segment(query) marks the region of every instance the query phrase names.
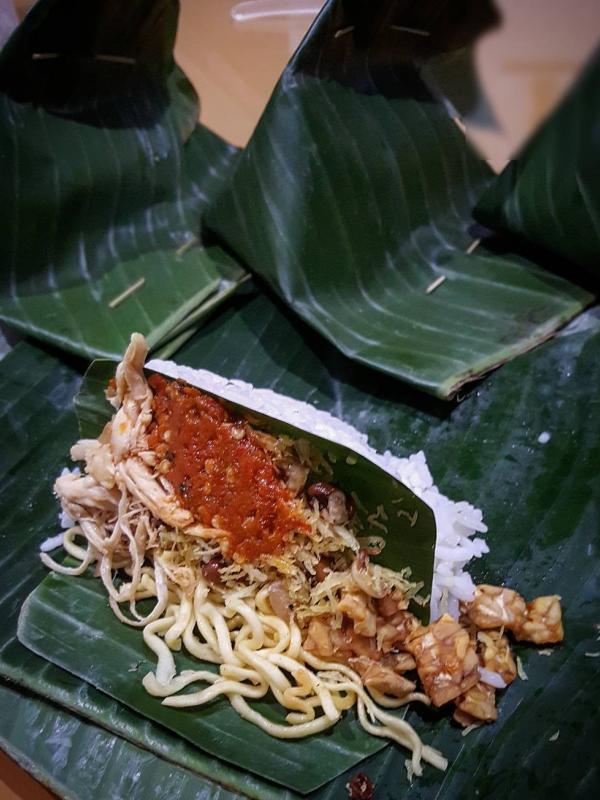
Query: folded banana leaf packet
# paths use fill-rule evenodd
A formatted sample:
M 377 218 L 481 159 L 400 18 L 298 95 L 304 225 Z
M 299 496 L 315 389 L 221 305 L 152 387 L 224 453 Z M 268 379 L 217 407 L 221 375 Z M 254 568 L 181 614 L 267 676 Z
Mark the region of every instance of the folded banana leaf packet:
M 327 3 L 284 72 L 249 143 L 239 157 L 232 177 L 207 212 L 207 223 L 256 274 L 265 279 L 296 312 L 349 357 L 400 378 L 439 397 L 449 398 L 465 383 L 543 341 L 593 299 L 589 293 L 507 247 L 498 248 L 478 242 L 473 230 L 472 208 L 495 175 L 469 143 L 450 97 L 442 92 L 445 62 L 450 70 L 450 56 L 468 50 L 495 19 L 494 7 L 489 2 L 389 2 L 368 4 L 334 1 Z M 454 71 L 451 94 L 461 99 Z
M 182 332 L 192 333 L 201 317 L 235 289 L 244 276 L 243 269 L 217 247 L 202 247 L 200 217 L 208 199 L 225 178 L 237 150 L 197 123 L 199 98 L 172 58 L 179 9 L 176 0 L 120 3 L 116 0 L 92 0 L 84 5 L 70 0 L 43 0 L 35 5 L 0 53 L 0 149 L 3 167 L 0 182 L 3 210 L 0 221 L 0 318 L 23 332 L 85 357 L 121 355 L 133 327 L 146 334 L 152 346 L 165 355 L 180 345 Z
M 561 256 L 564 260 L 561 271 L 566 277 L 577 276 L 574 267 L 589 273 L 593 286 L 597 287 L 600 246 L 600 189 L 597 176 L 600 171 L 600 49 L 598 47 L 572 88 L 547 120 L 484 193 L 474 209 L 474 217 L 483 224 L 514 239 L 518 243 L 524 243 Z
M 391 441 L 396 452 L 410 453 L 424 447 L 433 474 L 448 495 L 476 499 L 484 507 L 491 552 L 471 569 L 476 582 L 504 582 L 528 594 L 548 590 L 561 594 L 566 640 L 549 655 L 525 645 L 516 646 L 526 680 L 517 680 L 500 702 L 498 722 L 463 735 L 447 716 L 412 709 L 407 718 L 428 744 L 443 751 L 453 766 L 444 773 L 425 773 L 411 788 L 418 798 L 493 788 L 492 796 L 533 785 L 572 788 L 579 797 L 598 781 L 592 758 L 599 720 L 588 709 L 594 703 L 598 606 L 597 527 L 594 516 L 599 440 L 594 427 L 599 416 L 589 413 L 596 397 L 599 336 L 597 313 L 587 313 L 563 334 L 494 373 L 446 415 L 429 403 L 416 408 L 414 393 L 397 391 L 398 384 L 383 377 L 375 389 L 370 381 L 351 383 L 339 372 L 339 357 L 333 348 L 317 348 L 318 333 L 299 335 L 298 323 L 262 293 L 252 289 L 234 311 L 215 318 L 202 337 L 194 337 L 178 355 L 178 362 L 217 371 L 226 347 L 230 374 L 340 414 L 368 432 L 371 443 L 381 451 Z M 21 759 L 35 758 L 36 770 L 58 790 L 65 786 L 81 797 L 92 776 L 115 788 L 138 772 L 133 795 L 177 778 L 176 796 L 187 800 L 203 790 L 210 796 L 225 782 L 233 796 L 298 798 L 300 794 L 216 758 L 91 686 L 107 670 L 111 679 L 127 670 L 130 689 L 151 666 L 148 651 L 138 656 L 138 633 L 115 623 L 98 578 L 47 578 L 29 605 L 31 642 L 50 646 L 59 660 L 69 650 L 85 661 L 86 681 L 25 649 L 16 639 L 16 623 L 21 604 L 46 573 L 36 551 L 41 541 L 56 531 L 56 504 L 48 485 L 67 463 L 66 452 L 79 435 L 71 403 L 82 379 L 74 366 L 24 341 L 0 365 L 3 426 L 1 465 L 5 479 L 0 497 L 3 557 L 12 577 L 0 596 L 4 624 L 0 638 L 0 673 L 13 682 L 13 688 L 0 686 L 9 714 L 0 720 L 0 740 Z M 344 786 L 360 771 L 393 797 L 408 788 L 402 751 L 392 746 L 369 756 L 308 797 L 323 798 L 343 796 Z M 325 735 L 303 780 L 313 781 L 353 747 L 351 729 L 345 728 L 341 749 Z M 293 774 L 289 761 L 273 757 L 271 747 L 256 754 L 253 771 L 279 769 L 284 776 Z M 221 736 L 242 751 L 251 739 L 229 727 Z M 58 731 L 70 748 L 57 767 L 53 747 Z M 14 682 L 50 700 L 52 705 L 18 694 Z M 563 759 L 556 759 L 557 741 L 578 742 Z M 259 338 L 250 331 L 278 331 L 278 337 Z M 23 484 L 30 485 L 30 504 L 21 503 Z M 87 753 L 85 776 L 73 766 Z M 92 422 L 93 408 L 86 402 L 86 425 Z M 92 649 L 102 648 L 97 659 L 86 656 Z M 64 621 L 76 617 L 79 625 L 73 626 Z M 83 427 L 86 436 L 97 429 Z

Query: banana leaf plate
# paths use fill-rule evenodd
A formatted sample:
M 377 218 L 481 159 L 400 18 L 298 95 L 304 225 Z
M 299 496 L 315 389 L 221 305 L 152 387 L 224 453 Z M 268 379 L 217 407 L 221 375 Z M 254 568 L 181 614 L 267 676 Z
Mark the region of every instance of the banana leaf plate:
M 573 797 L 594 796 L 600 785 L 596 753 L 600 721 L 590 710 L 598 705 L 599 600 L 598 531 L 600 440 L 597 387 L 599 377 L 600 317 L 590 311 L 558 337 L 488 377 L 460 403 L 451 405 L 425 397 L 345 360 L 276 304 L 250 287 L 184 347 L 177 360 L 274 388 L 336 413 L 369 435 L 372 445 L 401 455 L 424 448 L 437 483 L 445 493 L 472 501 L 484 508 L 492 551 L 474 570 L 476 578 L 517 586 L 525 595 L 555 591 L 562 595 L 567 639 L 548 656 L 522 645 L 517 648 L 529 680 L 514 684 L 499 701 L 499 722 L 463 737 L 443 713 L 410 711 L 409 718 L 427 742 L 442 749 L 452 762 L 445 775 L 430 770 L 410 788 L 404 773 L 404 753 L 389 745 L 308 797 L 341 797 L 348 778 L 359 769 L 374 779 L 377 797 L 472 797 L 541 796 L 551 790 Z M 155 724 L 123 708 L 95 689 L 29 652 L 15 640 L 16 619 L 24 599 L 44 573 L 34 553 L 38 542 L 54 531 L 55 508 L 49 490 L 54 473 L 64 464 L 68 445 L 77 434 L 71 403 L 80 379 L 74 368 L 25 343 L 0 364 L 4 413 L 2 460 L 5 478 L 1 487 L 3 567 L 12 580 L 2 586 L 1 674 L 79 715 L 74 716 L 28 697 L 21 702 L 46 730 L 65 724 L 74 761 L 53 759 L 53 743 L 34 745 L 15 721 L 14 732 L 5 720 L 1 734 L 6 741 L 19 740 L 23 759 L 37 753 L 37 768 L 68 783 L 66 765 L 76 763 L 79 736 L 98 741 L 98 757 L 87 761 L 89 775 L 117 780 L 119 758 L 128 753 L 136 764 L 147 765 L 145 748 L 160 756 L 138 772 L 151 797 L 159 775 L 178 774 L 176 785 L 194 796 L 218 797 L 223 788 L 196 785 L 189 769 L 251 797 L 293 797 L 297 795 L 208 757 Z M 117 740 L 108 752 L 105 727 L 134 743 Z M 101 729 L 79 719 L 86 715 Z

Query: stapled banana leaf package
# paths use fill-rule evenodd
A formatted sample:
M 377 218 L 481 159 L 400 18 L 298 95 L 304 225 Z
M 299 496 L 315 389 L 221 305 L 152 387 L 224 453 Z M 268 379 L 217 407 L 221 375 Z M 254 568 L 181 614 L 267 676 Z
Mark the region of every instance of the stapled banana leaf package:
M 474 250 L 472 208 L 494 175 L 486 163 L 469 144 L 454 118 L 458 115 L 444 89 L 450 57 L 468 49 L 495 18 L 489 2 L 387 2 L 370 4 L 329 1 L 285 70 L 250 141 L 239 158 L 232 177 L 209 210 L 208 223 L 238 255 L 300 315 L 345 354 L 441 397 L 451 396 L 465 382 L 536 345 L 591 301 L 590 294 L 508 249 L 482 245 Z
M 120 3 L 115 0 L 93 0 L 84 4 L 68 0 L 40 0 L 0 53 L 0 192 L 3 210 L 0 220 L 0 318 L 22 331 L 89 358 L 98 355 L 118 357 L 123 351 L 132 327 L 146 333 L 152 346 L 170 353 L 206 310 L 229 294 L 243 277 L 243 269 L 218 248 L 201 246 L 200 216 L 206 202 L 226 176 L 236 150 L 197 122 L 198 102 L 192 86 L 174 63 L 172 51 L 178 18 L 177 0 Z

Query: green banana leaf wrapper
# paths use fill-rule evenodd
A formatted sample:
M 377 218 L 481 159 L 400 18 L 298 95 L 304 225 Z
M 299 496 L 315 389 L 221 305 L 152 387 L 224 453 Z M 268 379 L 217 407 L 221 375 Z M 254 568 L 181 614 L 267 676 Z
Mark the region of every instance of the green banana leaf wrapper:
M 0 52 L 0 194 L 4 206 L 0 221 L 0 318 L 22 332 L 86 357 L 121 355 L 133 328 L 145 333 L 151 346 L 166 355 L 181 345 L 181 332 L 196 327 L 200 319 L 239 286 L 244 270 L 217 246 L 202 246 L 200 218 L 205 205 L 226 179 L 237 150 L 197 123 L 199 101 L 192 87 L 172 58 L 179 6 L 176 0 L 127 1 L 111 0 L 39 0 Z
M 484 193 L 473 210 L 475 218 L 491 229 L 513 237 L 517 242 L 560 255 L 565 260 L 560 271 L 568 277 L 577 277 L 577 268 L 588 273 L 594 286 L 598 286 L 600 255 L 600 139 L 600 48 L 597 48 L 578 80 L 547 120 Z
M 598 637 L 600 582 L 598 530 L 600 439 L 597 390 L 600 359 L 600 316 L 590 311 L 563 334 L 491 375 L 458 405 L 434 400 L 353 364 L 286 313 L 286 309 L 249 287 L 179 353 L 180 362 L 230 375 L 308 401 L 356 425 L 379 451 L 388 447 L 399 456 L 424 448 L 437 483 L 448 496 L 463 497 L 484 508 L 491 553 L 473 566 L 474 580 L 513 585 L 526 596 L 555 592 L 562 596 L 566 638 L 549 657 L 526 645 L 515 645 L 528 677 L 499 695 L 499 721 L 463 737 L 446 713 L 412 710 L 407 718 L 427 743 L 441 749 L 452 763 L 445 774 L 430 769 L 410 788 L 404 768 L 405 753 L 389 745 L 307 797 L 332 800 L 345 796 L 345 785 L 359 769 L 375 781 L 376 796 L 399 798 L 407 793 L 428 800 L 445 796 L 505 798 L 520 793 L 535 798 L 552 792 L 577 798 L 593 797 L 600 787 L 595 744 L 599 736 L 597 667 Z M 72 400 L 82 379 L 73 367 L 24 342 L 0 364 L 0 470 L 0 548 L 7 581 L 0 587 L 0 673 L 35 694 L 21 695 L 16 688 L 0 687 L 6 713 L 0 717 L 0 741 L 19 761 L 67 797 L 88 797 L 91 786 L 101 785 L 107 796 L 158 797 L 168 789 L 175 799 L 244 797 L 293 799 L 300 795 L 210 756 L 20 645 L 15 638 L 19 607 L 46 572 L 37 557 L 38 543 L 56 531 L 56 504 L 49 490 L 54 475 L 65 465 L 68 447 L 78 435 Z M 314 756 L 317 760 L 331 758 L 329 748 Z M 546 445 L 537 441 L 544 432 L 551 435 Z M 23 487 L 27 487 L 28 503 L 22 504 Z
M 495 176 L 465 137 L 452 97 L 461 108 L 455 64 L 495 19 L 494 6 L 486 0 L 440 0 L 363 3 L 329 0 L 283 73 L 247 147 L 240 153 L 232 176 L 207 211 L 207 225 L 300 316 L 350 358 L 388 373 L 438 397 L 449 398 L 464 384 L 540 343 L 593 300 L 589 293 L 552 272 L 552 257 L 536 263 L 502 242 L 477 241 L 481 234 L 475 227 L 471 209 Z
M 147 695 L 140 678 L 154 667 L 139 630 L 128 628 L 118 621 L 107 606 L 104 588 L 91 574 L 79 580 L 52 574 L 25 601 L 19 623 L 19 640 L 36 653 L 85 680 L 146 717 L 160 723 L 198 747 L 227 762 L 300 792 L 313 791 L 387 744 L 365 733 L 352 713 L 328 734 L 297 741 L 276 740 L 237 716 L 225 697 L 194 714 L 162 706 L 160 700 Z M 259 430 L 305 440 L 326 459 L 330 468 L 314 478 L 326 478 L 357 498 L 356 520 L 365 535 L 379 535 L 387 541 L 381 555 L 374 559 L 395 570 L 411 567 L 411 579 L 422 584 L 421 597 L 430 595 L 435 542 L 435 522 L 433 511 L 396 478 L 361 454 L 332 439 L 327 439 L 260 412 L 257 396 L 248 398 L 249 407 L 233 400 L 224 383 L 222 396 L 214 387 L 209 394 L 222 398 L 231 412 L 248 420 Z M 114 376 L 116 363 L 98 360 L 90 366 L 76 399 L 82 437 L 98 436 L 114 411 L 103 395 L 110 377 Z M 156 372 L 180 378 L 206 389 L 202 375 L 179 371 L 172 363 L 156 363 Z M 256 705 L 272 719 L 283 722 L 283 715 L 273 698 Z M 198 668 L 198 660 L 188 654 L 177 654 L 178 670 Z M 379 513 L 386 522 L 386 530 L 369 526 L 369 515 Z M 414 611 L 428 621 L 429 609 L 416 605 Z M 295 416 L 288 411 L 284 419 Z

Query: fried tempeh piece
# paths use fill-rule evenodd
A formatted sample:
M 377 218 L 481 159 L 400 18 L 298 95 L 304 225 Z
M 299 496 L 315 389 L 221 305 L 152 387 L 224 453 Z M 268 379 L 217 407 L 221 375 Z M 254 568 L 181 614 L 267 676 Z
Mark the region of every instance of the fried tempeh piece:
M 380 617 L 376 618 L 378 622 L 377 637 L 378 648 L 384 653 L 388 653 L 394 649 L 399 648 L 404 648 L 406 641 L 413 632 L 420 627 L 419 620 L 411 613 L 407 611 L 397 611 L 393 616 L 385 620 Z
M 427 626 L 418 628 L 407 641 L 406 648 L 415 657 L 419 677 L 428 696 L 436 706 L 440 706 L 464 693 L 479 681 L 479 663 L 477 655 L 471 644 L 468 632 L 463 628 L 450 616 L 445 614 L 436 622 Z
M 487 722 L 491 722 L 497 720 L 497 710 L 495 704 L 495 689 L 479 681 L 456 700 L 457 709 L 467 715 L 472 719 Z M 455 719 L 460 722 L 460 714 L 458 719 L 455 713 Z
M 527 604 L 525 621 L 515 633 L 516 640 L 528 641 L 538 644 L 547 644 L 561 642 L 564 637 L 560 599 L 559 595 L 549 595 L 536 598 Z
M 510 684 L 515 680 L 517 673 L 516 665 L 511 652 L 508 638 L 499 631 L 481 631 L 477 634 L 478 650 L 481 666 L 500 675 L 506 684 Z
M 354 592 L 345 592 L 336 609 L 345 615 L 354 622 L 354 629 L 358 634 L 370 637 L 375 636 L 377 631 L 376 616 L 371 606 L 370 599 L 365 593 L 359 590 Z
M 476 627 L 483 630 L 503 627 L 513 631 L 518 630 L 525 620 L 526 612 L 526 605 L 524 599 L 516 592 L 507 588 L 481 584 L 476 587 L 473 600 L 461 605 L 461 611 Z
M 399 698 L 415 690 L 415 683 L 394 672 L 392 669 L 372 660 L 371 663 L 360 673 L 364 684 L 369 689 L 371 688 L 388 695 L 394 696 Z

